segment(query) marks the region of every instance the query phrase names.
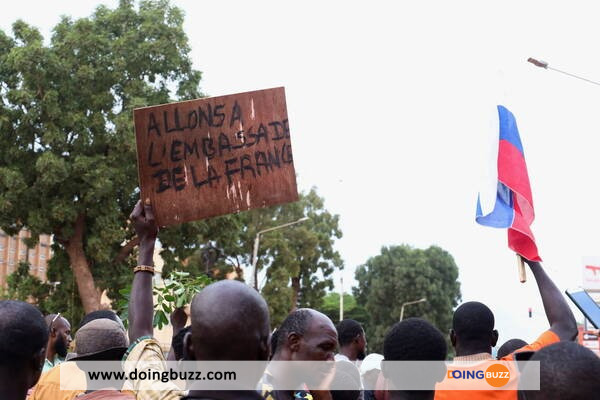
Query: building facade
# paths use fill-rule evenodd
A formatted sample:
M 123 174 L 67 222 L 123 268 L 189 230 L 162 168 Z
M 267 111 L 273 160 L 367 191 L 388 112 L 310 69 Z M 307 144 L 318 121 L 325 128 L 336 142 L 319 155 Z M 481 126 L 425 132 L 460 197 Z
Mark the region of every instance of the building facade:
M 5 287 L 9 275 L 17 270 L 19 262 L 26 261 L 30 263 L 30 273 L 43 281 L 47 281 L 47 272 L 48 262 L 52 255 L 52 239 L 50 235 L 41 235 L 36 246 L 30 249 L 25 243 L 24 239 L 32 237 L 30 231 L 24 229 L 14 236 L 10 236 L 0 229 L 0 287 Z

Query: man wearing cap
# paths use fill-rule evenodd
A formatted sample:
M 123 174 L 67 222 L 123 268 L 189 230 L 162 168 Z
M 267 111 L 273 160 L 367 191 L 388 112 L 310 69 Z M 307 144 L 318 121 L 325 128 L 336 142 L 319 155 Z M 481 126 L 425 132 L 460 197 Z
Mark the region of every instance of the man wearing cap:
M 31 396 L 30 400 L 58 400 L 87 399 L 81 394 L 88 393 L 85 388 L 89 387 L 79 361 L 120 361 L 127 349 L 128 341 L 126 334 L 117 322 L 105 318 L 91 321 L 78 330 L 75 337 L 76 350 L 76 357 L 63 363 L 57 368 L 53 368 L 40 379 Z M 113 392 L 109 398 L 122 399 L 136 399 L 132 394 L 120 393 L 115 388 L 111 388 Z M 61 373 L 63 377 L 63 386 L 74 390 L 61 390 Z M 103 390 L 105 396 L 108 396 L 107 390 Z

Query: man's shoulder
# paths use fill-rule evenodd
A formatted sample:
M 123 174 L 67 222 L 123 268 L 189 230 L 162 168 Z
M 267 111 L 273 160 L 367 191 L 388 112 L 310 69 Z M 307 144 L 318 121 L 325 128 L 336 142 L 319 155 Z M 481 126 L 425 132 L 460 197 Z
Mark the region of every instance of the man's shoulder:
M 528 352 L 534 352 L 539 350 L 542 348 L 558 342 L 560 342 L 560 337 L 556 333 L 551 330 L 548 330 L 544 332 L 533 342 L 516 350 L 512 353 L 502 358 L 501 360 L 508 361 L 514 361 L 515 353 Z
M 165 360 L 164 354 L 163 354 L 161 346 L 157 340 L 149 336 L 144 336 L 137 339 L 130 345 L 128 349 L 123 356 L 123 361 L 135 361 L 146 360 L 149 358 L 156 358 L 161 360 Z

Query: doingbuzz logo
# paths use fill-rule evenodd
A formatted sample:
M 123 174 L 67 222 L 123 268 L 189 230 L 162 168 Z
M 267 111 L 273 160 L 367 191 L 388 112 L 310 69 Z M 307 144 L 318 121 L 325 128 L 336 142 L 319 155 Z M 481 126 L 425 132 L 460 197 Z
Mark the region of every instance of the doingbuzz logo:
M 491 364 L 485 371 L 481 370 L 447 370 L 447 379 L 478 380 L 484 380 L 491 386 L 499 388 L 507 384 L 510 380 L 510 371 L 504 364 Z
M 494 387 L 501 387 L 505 385 L 509 382 L 510 378 L 510 372 L 506 366 L 502 364 L 494 364 L 486 369 L 485 374 L 485 378 L 488 384 Z

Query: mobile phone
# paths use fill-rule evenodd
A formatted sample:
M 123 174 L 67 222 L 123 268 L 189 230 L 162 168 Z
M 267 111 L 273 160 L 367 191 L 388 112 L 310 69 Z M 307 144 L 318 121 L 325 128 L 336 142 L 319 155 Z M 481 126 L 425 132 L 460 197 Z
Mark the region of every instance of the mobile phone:
M 568 290 L 564 292 L 575 304 L 584 315 L 592 324 L 596 329 L 600 329 L 600 307 L 591 297 L 585 290 L 581 290 L 573 291 Z

